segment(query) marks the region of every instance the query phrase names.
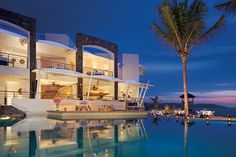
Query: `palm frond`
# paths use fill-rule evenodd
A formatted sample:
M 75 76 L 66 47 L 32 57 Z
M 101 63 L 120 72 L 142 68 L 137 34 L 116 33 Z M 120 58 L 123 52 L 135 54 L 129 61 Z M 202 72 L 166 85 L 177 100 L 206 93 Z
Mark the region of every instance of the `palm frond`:
M 206 16 L 208 12 L 207 4 L 202 0 L 191 0 L 192 4 L 188 4 L 189 0 L 182 0 L 181 2 L 177 0 L 166 0 L 158 6 L 158 13 L 161 19 L 163 25 L 161 29 L 157 24 L 153 23 L 152 26 L 153 30 L 168 44 L 172 46 L 181 56 L 188 56 L 192 47 L 200 42 L 210 38 L 217 30 L 219 28 L 224 24 L 224 16 L 221 17 L 210 29 L 206 31 Z
M 216 8 L 218 9 L 222 9 L 226 10 L 226 13 L 234 13 L 232 14 L 236 15 L 236 0 L 231 0 L 227 1 L 227 2 L 215 5 Z
M 171 46 L 176 47 L 173 45 L 176 45 L 172 39 L 169 35 L 168 33 L 161 29 L 161 27 L 160 27 L 155 23 L 153 21 L 152 28 L 158 36 L 159 36 L 167 43 Z
M 175 18 L 175 14 L 174 14 L 172 9 L 169 4 L 168 1 L 164 1 L 160 6 L 158 9 L 159 9 L 159 14 L 162 19 L 163 23 L 168 31 L 168 33 L 172 39 L 172 41 L 176 40 L 175 41 L 174 43 L 178 43 L 179 45 L 179 49 L 182 49 L 182 45 L 180 36 L 177 24 Z
M 200 43 L 201 42 L 206 40 L 214 36 L 215 32 L 225 24 L 225 17 L 223 14 L 212 27 L 196 39 L 197 40 L 193 43 L 192 47 L 193 46 Z

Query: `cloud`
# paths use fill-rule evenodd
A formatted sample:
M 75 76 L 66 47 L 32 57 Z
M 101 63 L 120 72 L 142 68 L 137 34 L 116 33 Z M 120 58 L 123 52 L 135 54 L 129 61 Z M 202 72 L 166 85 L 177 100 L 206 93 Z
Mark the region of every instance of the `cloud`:
M 218 86 L 229 86 L 231 84 L 225 83 L 219 83 L 214 85 Z
M 211 103 L 218 104 L 226 106 L 236 107 L 236 90 L 213 90 L 215 91 L 211 91 L 191 92 L 191 93 L 196 96 L 195 101 L 198 103 Z M 182 92 L 172 92 L 174 93 L 170 93 L 169 96 L 162 96 L 162 99 L 169 102 L 179 102 L 179 96 L 184 93 Z
M 177 61 L 169 62 L 161 62 L 151 61 L 151 59 L 148 63 L 144 64 L 147 68 L 148 66 L 149 71 L 159 72 L 162 73 L 166 73 L 182 71 L 182 66 L 181 62 L 175 62 Z M 187 70 L 189 71 L 205 69 L 209 69 L 213 67 L 214 66 L 216 61 L 212 60 L 213 61 L 204 60 L 206 61 L 199 60 L 197 61 L 191 61 L 188 63 L 187 64 Z

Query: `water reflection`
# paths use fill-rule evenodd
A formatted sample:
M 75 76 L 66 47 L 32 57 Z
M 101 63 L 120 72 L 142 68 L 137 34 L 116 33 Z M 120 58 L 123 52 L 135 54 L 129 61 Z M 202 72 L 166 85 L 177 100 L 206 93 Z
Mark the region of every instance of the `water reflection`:
M 188 157 L 188 130 L 189 122 L 188 121 L 184 121 L 184 157 Z
M 121 145 L 135 141 L 143 140 L 147 138 L 147 133 L 145 128 L 141 119 L 131 120 L 93 120 L 61 121 L 51 120 L 40 117 L 37 117 L 26 119 L 10 127 L 0 128 L 0 143 L 3 147 L 0 148 L 1 156 L 6 157 L 24 157 L 61 156 L 71 156 L 82 157 L 93 156 L 116 157 L 121 156 L 122 151 L 119 151 Z
M 182 123 L 184 127 L 184 157 L 188 157 L 188 131 L 189 127 L 193 126 L 195 123 L 196 122 L 192 121 L 185 119 L 187 120 L 183 120 Z

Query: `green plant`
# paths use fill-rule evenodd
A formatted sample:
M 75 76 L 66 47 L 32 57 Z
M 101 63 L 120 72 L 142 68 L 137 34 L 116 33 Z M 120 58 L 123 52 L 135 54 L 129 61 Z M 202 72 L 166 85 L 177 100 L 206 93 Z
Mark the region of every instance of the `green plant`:
M 154 107 L 158 109 L 159 107 L 160 101 L 158 96 L 156 96 L 149 99 L 153 100 L 152 101 L 154 105 Z

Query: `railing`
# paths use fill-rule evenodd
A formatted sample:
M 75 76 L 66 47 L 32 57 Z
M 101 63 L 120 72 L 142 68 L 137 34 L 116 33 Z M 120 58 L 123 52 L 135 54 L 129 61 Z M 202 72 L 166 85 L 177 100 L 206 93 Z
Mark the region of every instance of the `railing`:
M 93 75 L 100 75 L 109 76 L 113 76 L 113 72 L 111 71 L 99 69 L 96 69 L 88 67 L 84 67 L 83 70 L 85 74 L 90 75 L 93 73 Z
M 30 94 L 29 92 L 25 92 L 11 91 L 0 91 L 0 105 L 12 105 L 12 99 L 15 98 L 20 98 L 18 99 L 23 98 L 29 98 Z
M 12 67 L 23 68 L 28 68 L 28 57 L 19 55 L 12 54 L 1 52 L 0 53 L 0 65 L 8 66 Z
M 54 61 L 47 60 L 41 59 L 37 59 L 37 68 L 51 68 L 62 69 L 75 71 L 76 70 L 76 66 L 72 64 L 68 64 Z
M 30 97 L 30 93 L 28 92 L 10 91 L 1 91 L 0 89 L 0 105 L 12 105 L 12 99 L 15 98 L 20 98 L 18 99 L 24 98 L 28 98 Z M 57 96 L 57 97 L 61 97 L 63 99 L 78 99 L 77 96 L 77 94 L 58 94 L 54 95 L 51 97 L 44 97 L 46 94 L 47 96 L 50 94 L 46 93 L 38 93 L 37 97 L 41 99 L 52 99 Z M 131 104 L 139 102 L 139 99 L 137 98 L 127 98 L 126 101 L 124 97 L 119 97 L 118 100 L 121 101 L 125 101 L 128 103 L 126 104 Z M 114 97 L 115 96 L 105 96 L 102 98 L 98 98 L 94 99 L 90 98 L 88 100 L 94 101 L 99 100 L 106 101 L 110 101 L 115 100 Z M 83 97 L 85 101 L 87 98 L 88 97 L 84 95 Z

